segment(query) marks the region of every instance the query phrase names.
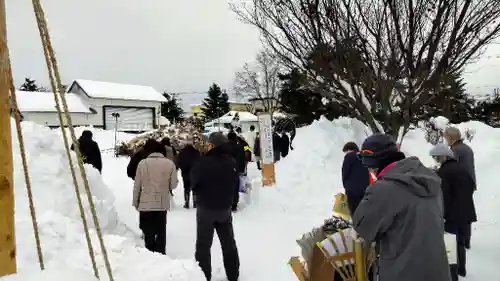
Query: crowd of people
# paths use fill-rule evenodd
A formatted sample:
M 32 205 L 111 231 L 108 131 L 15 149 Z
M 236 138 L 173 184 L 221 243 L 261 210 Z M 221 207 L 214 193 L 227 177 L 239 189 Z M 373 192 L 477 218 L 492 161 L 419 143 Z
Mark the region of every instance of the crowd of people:
M 458 280 L 459 276 L 466 277 L 466 250 L 471 248 L 471 224 L 477 220 L 473 197 L 477 185 L 475 173 L 474 154 L 471 148 L 463 142 L 459 128 L 449 127 L 444 130 L 443 136 L 446 142 L 438 144 L 431 149 L 429 153 L 437 163 L 436 169 L 427 167 L 416 157 L 407 157 L 389 135 L 375 134 L 367 138 L 360 149 L 355 143 L 349 142 L 344 147 L 345 156 L 342 168 L 342 178 L 355 231 L 368 242 L 376 242 L 378 258 L 375 273 L 381 281 L 417 280 L 439 281 Z M 456 242 L 456 263 L 448 260 L 444 237 L 446 233 L 454 235 Z
M 232 220 L 232 213 L 238 210 L 240 192 L 245 192 L 244 185 L 248 164 L 251 160 L 259 163 L 260 149 L 259 135 L 252 126 L 249 132 L 243 133 L 240 128 L 233 129 L 226 135 L 220 132 L 212 133 L 208 139 L 208 146 L 206 151 L 199 151 L 194 147 L 191 139 L 182 140 L 180 151 L 176 151 L 167 137 L 160 142 L 153 139 L 147 140 L 141 149 L 132 156 L 127 167 L 127 175 L 134 180 L 133 199 L 133 205 L 139 213 L 139 226 L 143 233 L 146 248 L 151 251 L 166 254 L 166 224 L 173 192 L 178 183 L 177 170 L 181 172 L 184 188 L 184 208 L 196 207 L 196 221 L 197 225 L 195 258 L 207 279 L 211 279 L 211 249 L 214 233 L 217 232 L 221 245 L 225 270 L 229 281 L 237 281 L 239 276 L 239 257 L 234 235 Z M 273 147 L 278 159 L 287 155 L 290 142 L 286 140 L 286 152 L 282 148 L 284 137 L 275 133 L 277 137 Z
M 381 281 L 419 280 L 438 281 L 457 281 L 459 276 L 466 277 L 466 252 L 471 246 L 471 224 L 477 220 L 473 197 L 477 187 L 473 151 L 462 139 L 460 131 L 454 127 L 447 127 L 443 134 L 446 143 L 437 144 L 429 152 L 438 166 L 434 168 L 427 167 L 416 157 L 407 157 L 389 135 L 375 133 L 363 142 L 361 149 L 353 142 L 346 143 L 343 149 L 345 156 L 342 167 L 342 179 L 354 228 L 361 237 L 370 242 L 376 242 L 378 258 L 373 271 Z M 142 231 L 146 248 L 153 252 L 166 254 L 166 224 L 171 200 L 178 183 L 178 170 L 180 170 L 184 185 L 184 208 L 195 207 L 197 228 L 195 258 L 207 279 L 211 280 L 211 246 L 216 231 L 222 248 L 224 266 L 229 281 L 237 281 L 239 276 L 239 258 L 233 230 L 232 213 L 237 211 L 241 184 L 250 161 L 260 162 L 260 135 L 252 127 L 250 132 L 244 133 L 237 129 L 225 135 L 219 132 L 209 135 L 207 151 L 199 151 L 194 148 L 190 139 L 183 141 L 179 153 L 171 144 L 168 138 L 158 141 L 150 139 L 131 157 L 127 170 L 128 176 L 134 180 L 133 205 L 139 213 L 139 226 Z M 102 171 L 102 161 L 99 148 L 90 131 L 84 131 L 77 143 L 83 161 Z M 290 143 L 286 135 L 273 133 L 275 161 L 287 156 Z M 457 262 L 450 264 L 444 239 L 445 233 L 453 234 L 456 239 Z

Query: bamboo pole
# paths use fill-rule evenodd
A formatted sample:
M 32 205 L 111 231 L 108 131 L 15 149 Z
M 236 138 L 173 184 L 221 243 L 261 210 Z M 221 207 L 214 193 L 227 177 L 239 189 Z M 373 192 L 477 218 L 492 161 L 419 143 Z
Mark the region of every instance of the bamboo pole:
M 5 0 L 0 0 L 0 157 L 0 253 L 0 277 L 11 274 L 16 273 L 15 229 L 14 216 L 14 196 L 13 173 L 13 161 L 11 132 L 10 105 L 8 73 L 10 71 L 9 62 L 9 55 L 7 43 L 5 5 Z
M 360 238 L 356 238 L 354 241 L 355 257 L 356 277 L 356 281 L 368 281 L 367 276 L 366 267 L 365 256 L 363 252 L 363 240 Z

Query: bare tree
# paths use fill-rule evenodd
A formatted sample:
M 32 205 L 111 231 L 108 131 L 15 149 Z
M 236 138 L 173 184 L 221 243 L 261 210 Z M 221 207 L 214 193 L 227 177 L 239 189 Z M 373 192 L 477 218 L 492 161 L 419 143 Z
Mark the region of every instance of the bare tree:
M 495 0 L 268 0 L 251 0 L 252 4 L 238 3 L 232 4 L 232 8 L 243 21 L 258 28 L 267 47 L 273 51 L 284 65 L 301 69 L 309 78 L 309 82 L 328 99 L 349 106 L 356 117 L 370 126 L 373 130 L 403 136 L 418 117 L 415 112 L 438 92 L 443 75 L 460 71 L 465 65 L 478 58 L 486 46 L 498 37 L 500 29 L 498 18 L 500 14 L 500 1 Z
M 242 71 L 237 72 L 233 89 L 236 95 L 244 97 L 249 100 L 253 100 L 261 103 L 263 107 L 264 111 L 273 113 L 276 107 L 278 98 L 280 81 L 279 76 L 280 67 L 279 62 L 270 52 L 262 51 L 257 54 L 255 62 L 251 64 L 246 63 L 243 67 Z

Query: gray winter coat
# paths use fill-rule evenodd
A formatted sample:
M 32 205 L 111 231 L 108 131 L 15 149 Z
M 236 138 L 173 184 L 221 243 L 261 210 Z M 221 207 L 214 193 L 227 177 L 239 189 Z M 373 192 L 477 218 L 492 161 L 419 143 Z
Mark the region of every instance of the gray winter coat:
M 369 242 L 376 241 L 380 249 L 379 270 L 380 281 L 451 281 L 444 240 L 444 227 L 442 198 L 440 184 L 440 178 L 431 170 L 427 168 L 415 157 L 410 157 L 397 162 L 378 177 L 377 181 L 368 187 L 362 200 L 353 216 L 354 227 L 360 236 Z
M 459 163 L 468 173 L 472 178 L 477 188 L 476 179 L 475 166 L 474 153 L 470 147 L 461 140 L 460 140 L 451 145 L 451 149 L 454 153 L 454 157 Z

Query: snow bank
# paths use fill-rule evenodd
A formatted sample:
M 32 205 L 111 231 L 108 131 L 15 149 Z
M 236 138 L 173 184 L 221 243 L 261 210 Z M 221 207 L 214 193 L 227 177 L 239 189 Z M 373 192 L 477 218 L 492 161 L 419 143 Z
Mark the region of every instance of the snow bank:
M 78 270 L 71 270 L 60 269 L 56 270 L 33 271 L 25 273 L 9 275 L 10 276 L 0 277 L 0 281 L 66 281 L 70 280 L 75 281 L 97 281 L 98 279 L 94 276 L 86 271 Z
M 343 158 L 342 147 L 346 141 L 354 141 L 360 145 L 369 132 L 365 126 L 356 120 L 344 118 L 332 122 L 322 119 L 310 125 L 297 130 L 297 135 L 293 143 L 295 148 L 287 157 L 276 164 L 277 184 L 275 188 L 267 188 L 260 191 L 260 203 L 273 211 L 265 210 L 266 214 L 277 212 L 283 213 L 280 224 L 288 232 L 297 233 L 294 238 L 298 238 L 301 232 L 309 231 L 313 225 L 319 225 L 331 212 L 334 194 L 342 190 L 341 177 L 340 172 Z M 500 230 L 500 224 L 498 220 L 500 193 L 500 179 L 497 175 L 499 170 L 498 160 L 500 156 L 500 129 L 490 127 L 480 122 L 472 121 L 454 125 L 441 118 L 435 118 L 436 124 L 441 126 L 452 125 L 458 127 L 464 134 L 466 130 L 475 131 L 475 136 L 469 144 L 474 151 L 478 184 L 478 189 L 474 196 L 478 222 L 473 223 L 472 248 L 467 255 L 468 273 L 467 280 L 483 280 L 497 276 L 495 269 L 495 261 L 500 259 L 500 245 L 497 237 Z M 425 141 L 425 132 L 421 129 L 410 130 L 405 137 L 401 149 L 408 156 L 418 156 L 426 166 L 434 164 L 432 158 L 428 155 L 432 145 Z M 291 235 L 280 233 L 286 240 Z M 285 227 L 286 223 L 295 227 Z
M 342 118 L 331 122 L 325 118 L 321 119 L 308 126 L 297 129 L 297 135 L 293 142 L 294 150 L 285 158 L 276 164 L 277 183 L 275 187 L 268 188 L 260 192 L 257 204 L 265 204 L 267 208 L 272 208 L 273 212 L 282 211 L 291 216 L 307 213 L 310 218 L 320 223 L 331 214 L 334 194 L 343 190 L 340 172 L 344 155 L 342 151 L 343 145 L 348 141 L 353 141 L 361 145 L 368 132 L 366 128 L 361 122 L 348 118 Z M 319 201 L 311 194 L 328 194 L 329 198 Z M 316 213 L 313 217 L 310 212 Z M 260 181 L 259 177 L 254 181 Z
M 114 149 L 115 145 L 114 140 L 114 131 L 105 130 L 97 128 L 91 127 L 78 127 L 74 128 L 77 139 L 84 130 L 88 130 L 92 132 L 94 140 L 99 144 L 101 151 Z M 117 132 L 117 144 L 124 142 L 130 141 L 138 135 L 135 134 L 131 134 L 123 132 Z M 54 130 L 59 133 L 59 137 L 62 142 L 62 134 L 60 130 Z M 67 129 L 68 137 L 70 136 L 69 129 Z
M 60 132 L 29 122 L 23 122 L 22 127 L 25 143 L 31 180 L 45 261 L 48 268 L 84 269 L 91 272 L 91 266 L 72 179 Z M 113 270 L 117 280 L 135 280 L 140 279 L 144 281 L 169 280 L 205 280 L 203 275 L 193 260 L 173 260 L 164 256 L 153 254 L 144 249 L 136 231 L 131 230 L 122 220 L 116 211 L 114 194 L 103 181 L 100 174 L 91 165 L 85 165 L 91 190 Z M 28 206 L 24 176 L 14 123 L 13 124 L 14 173 L 16 200 L 16 235 L 18 251 L 18 267 L 20 272 L 29 271 L 36 267 L 37 262 L 36 249 Z M 101 274 L 105 278 L 104 264 L 100 252 L 100 247 L 93 229 L 94 228 L 83 185 L 79 183 L 87 220 L 92 232 L 93 244 Z M 82 181 L 77 167 L 77 180 Z M 155 267 L 154 271 L 148 270 Z M 74 164 L 76 160 L 73 154 Z

